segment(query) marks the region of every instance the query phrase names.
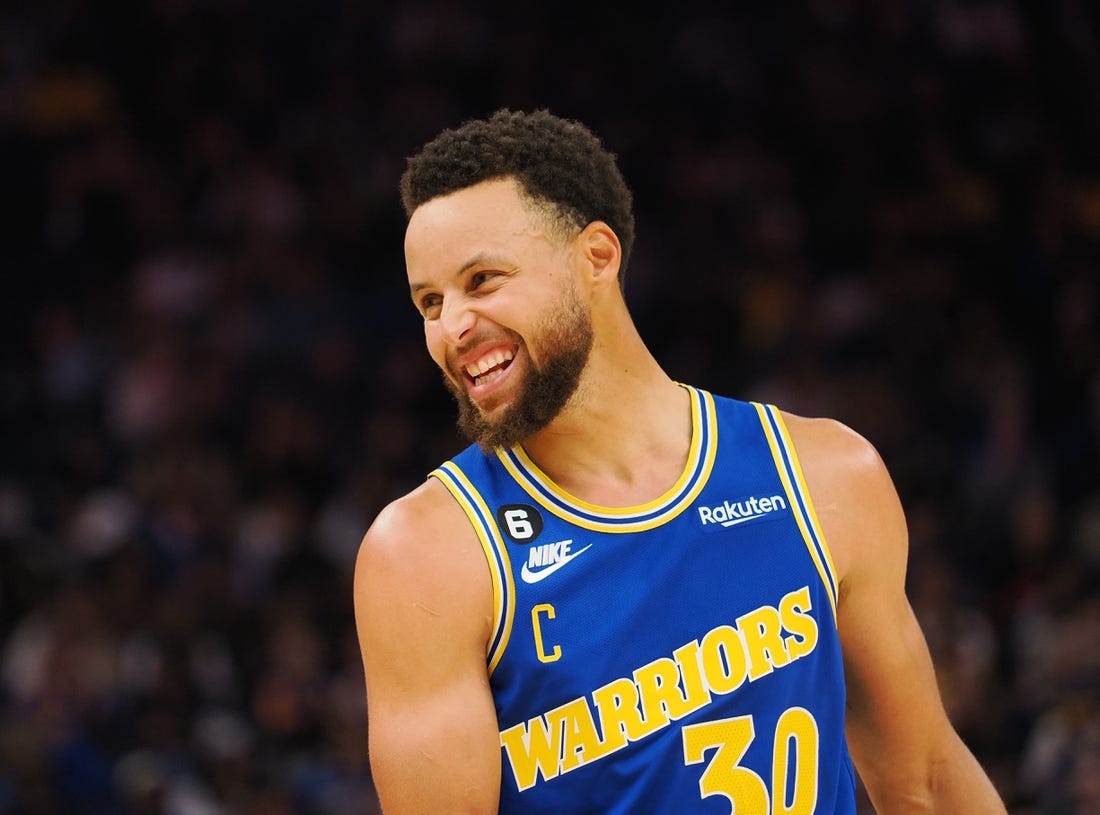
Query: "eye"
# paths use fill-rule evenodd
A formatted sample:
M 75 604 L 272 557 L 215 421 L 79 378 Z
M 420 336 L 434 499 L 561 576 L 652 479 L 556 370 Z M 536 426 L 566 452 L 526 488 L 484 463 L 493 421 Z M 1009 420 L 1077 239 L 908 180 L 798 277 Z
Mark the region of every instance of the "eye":
M 491 271 L 479 271 L 472 274 L 470 278 L 470 286 L 474 289 L 478 288 L 493 278 L 497 277 L 498 273 Z
M 433 319 L 437 318 L 441 309 L 442 301 L 442 297 L 437 294 L 427 294 L 418 301 L 417 306 L 419 310 L 425 319 Z

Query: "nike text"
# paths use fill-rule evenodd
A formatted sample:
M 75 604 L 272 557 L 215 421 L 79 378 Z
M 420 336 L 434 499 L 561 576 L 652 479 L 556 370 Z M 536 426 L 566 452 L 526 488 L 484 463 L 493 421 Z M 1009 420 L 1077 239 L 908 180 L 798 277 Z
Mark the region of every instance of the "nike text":
M 534 583 L 551 574 L 588 549 L 591 544 L 575 551 L 571 549 L 573 542 L 571 538 L 562 541 L 534 546 L 530 549 L 528 557 L 521 570 L 521 578 L 528 583 Z

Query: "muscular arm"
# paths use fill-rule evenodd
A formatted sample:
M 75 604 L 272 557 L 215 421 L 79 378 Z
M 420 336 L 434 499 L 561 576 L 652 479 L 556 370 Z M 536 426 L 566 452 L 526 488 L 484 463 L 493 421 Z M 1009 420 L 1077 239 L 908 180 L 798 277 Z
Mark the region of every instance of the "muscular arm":
M 892 482 L 878 454 L 868 442 L 836 422 L 785 416 L 841 582 L 837 621 L 844 654 L 848 694 L 847 731 L 852 757 L 879 815 L 931 813 L 938 815 L 1005 815 L 1005 809 L 988 777 L 952 727 L 942 704 L 930 655 L 922 632 L 904 592 L 908 539 L 904 514 Z
M 499 734 L 486 670 L 486 645 L 492 623 L 490 577 L 473 531 L 457 505 L 438 482 L 432 480 L 384 510 L 366 534 L 357 560 L 354 582 L 355 615 L 366 677 L 370 763 L 385 815 L 412 815 L 416 813 L 497 813 L 500 782 Z

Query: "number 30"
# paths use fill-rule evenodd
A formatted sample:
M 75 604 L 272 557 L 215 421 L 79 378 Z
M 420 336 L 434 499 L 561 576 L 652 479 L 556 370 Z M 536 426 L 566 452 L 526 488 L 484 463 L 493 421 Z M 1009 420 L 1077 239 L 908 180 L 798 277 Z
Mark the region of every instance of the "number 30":
M 684 726 L 682 730 L 685 761 L 689 765 L 703 762 L 705 751 L 716 748 L 716 752 L 700 778 L 701 796 L 722 795 L 732 803 L 731 815 L 810 815 L 816 806 L 818 791 L 818 729 L 813 717 L 805 708 L 794 707 L 785 711 L 777 722 L 773 746 L 771 799 L 763 779 L 752 770 L 739 765 L 756 734 L 752 716 L 743 716 Z

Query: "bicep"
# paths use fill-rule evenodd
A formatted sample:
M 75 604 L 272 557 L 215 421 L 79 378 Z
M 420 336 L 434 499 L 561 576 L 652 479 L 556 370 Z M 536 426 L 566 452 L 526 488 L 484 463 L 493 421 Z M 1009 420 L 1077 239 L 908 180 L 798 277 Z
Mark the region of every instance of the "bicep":
M 922 630 L 905 594 L 908 547 L 906 524 L 898 495 L 881 459 L 870 444 L 837 423 L 802 420 L 791 424 L 797 445 L 808 453 L 802 457 L 803 468 L 837 569 L 840 586 L 837 614 L 848 688 L 847 731 L 850 750 L 877 812 L 996 813 L 1003 815 L 1005 811 L 991 783 L 951 725 L 941 699 L 936 674 Z
M 881 589 L 864 592 L 854 588 L 847 593 L 838 611 L 848 690 L 847 733 L 852 756 L 872 796 L 880 799 L 893 790 L 920 789 L 946 740 L 955 740 L 941 701 L 933 665 L 921 628 L 903 593 Z
M 908 551 L 908 535 L 901 503 L 880 459 L 868 449 L 862 468 L 852 480 L 866 510 L 858 518 L 837 522 L 835 533 L 844 536 L 846 570 L 842 578 L 838 620 L 849 692 L 849 733 L 854 756 L 862 767 L 873 767 L 886 756 L 905 756 L 919 759 L 947 724 L 929 651 L 922 631 L 906 595 L 905 586 Z
M 386 515 L 365 537 L 355 569 L 355 613 L 366 680 L 370 759 L 375 782 L 387 815 L 427 812 L 496 813 L 500 776 L 499 736 L 486 666 L 487 619 L 481 598 L 491 591 L 484 559 L 477 548 L 453 539 L 455 527 L 421 520 L 408 522 Z
M 940 698 L 935 674 L 925 639 L 905 593 L 908 535 L 903 510 L 891 478 L 874 448 L 858 435 L 836 423 L 793 423 L 803 431 L 803 466 L 838 572 L 840 588 L 837 613 L 848 691 L 847 730 L 853 758 L 870 792 L 919 789 L 943 745 L 954 737 Z
M 500 774 L 499 738 L 491 696 L 468 677 L 453 677 L 439 688 L 412 700 L 394 699 L 383 683 L 368 684 L 369 745 L 372 775 L 385 813 L 496 813 L 499 798 Z

